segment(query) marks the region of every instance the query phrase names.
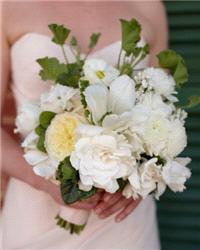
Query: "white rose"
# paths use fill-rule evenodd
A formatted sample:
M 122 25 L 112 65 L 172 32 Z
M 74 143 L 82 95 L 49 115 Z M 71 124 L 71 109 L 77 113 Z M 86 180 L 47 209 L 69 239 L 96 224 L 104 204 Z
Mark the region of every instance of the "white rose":
M 38 125 L 40 110 L 39 105 L 36 103 L 26 103 L 20 108 L 16 119 L 16 129 L 13 131 L 17 133 L 18 132 L 22 134 L 22 136 L 26 136 L 29 133 Z
M 40 99 L 40 103 L 42 111 L 51 111 L 56 113 L 60 113 L 66 110 L 70 111 L 73 107 L 72 98 L 79 92 L 76 89 L 65 86 L 58 84 L 54 85 L 56 86 L 52 86 L 50 90 L 45 93 L 41 95 Z
M 83 70 L 85 77 L 91 84 L 96 83 L 103 83 L 109 86 L 111 82 L 119 76 L 120 72 L 115 68 L 107 64 L 104 60 L 98 59 L 87 59 L 83 67 Z
M 191 174 L 190 170 L 185 166 L 191 161 L 190 158 L 177 158 L 174 160 L 168 161 L 162 170 L 162 176 L 164 180 L 171 190 L 175 192 L 181 192 L 185 189 L 185 185 L 184 185 L 187 179 L 190 178 Z
M 103 188 L 108 192 L 114 193 L 119 187 L 117 180 L 119 178 L 128 176 L 131 170 L 134 165 L 134 160 L 131 154 L 131 149 L 129 144 L 125 141 L 123 137 L 116 134 L 106 134 L 104 131 L 104 134 L 99 134 L 100 130 L 98 128 L 96 136 L 93 133 L 95 129 L 91 131 L 93 135 L 91 136 L 80 138 L 75 145 L 75 148 L 71 155 L 70 160 L 74 168 L 78 170 L 80 175 L 80 179 L 83 185 L 88 186 L 94 186 L 98 187 Z M 88 130 L 91 128 L 88 126 Z M 79 134 L 81 132 L 76 132 Z
M 132 188 L 134 193 L 138 194 L 144 198 L 149 194 L 154 191 L 155 191 L 155 195 L 157 199 L 165 190 L 166 186 L 162 178 L 161 174 L 161 170 L 162 166 L 156 164 L 157 162 L 157 158 L 153 158 L 147 161 L 146 161 L 136 168 L 134 169 L 132 173 L 128 179 Z

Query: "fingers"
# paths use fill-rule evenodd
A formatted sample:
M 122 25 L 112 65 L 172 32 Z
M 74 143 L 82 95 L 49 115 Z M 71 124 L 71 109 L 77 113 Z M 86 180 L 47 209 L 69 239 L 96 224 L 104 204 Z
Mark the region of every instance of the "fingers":
M 114 204 L 121 198 L 121 194 L 119 193 L 111 194 L 105 193 L 102 198 L 102 201 L 98 203 L 98 204 L 95 208 L 95 212 L 98 214 L 103 213 L 101 212 L 105 210 Z
M 106 217 L 110 216 L 115 213 L 119 210 L 123 209 L 126 206 L 133 200 L 131 199 L 127 199 L 123 197 L 122 197 L 118 200 L 117 201 L 117 202 L 113 204 L 109 207 L 104 210 L 100 213 L 99 212 L 99 217 L 103 219 L 104 218 L 108 218 Z
M 142 199 L 138 199 L 136 200 L 132 200 L 129 204 L 128 203 L 125 207 L 115 218 L 116 222 L 119 222 L 123 220 L 137 207 L 141 200 Z

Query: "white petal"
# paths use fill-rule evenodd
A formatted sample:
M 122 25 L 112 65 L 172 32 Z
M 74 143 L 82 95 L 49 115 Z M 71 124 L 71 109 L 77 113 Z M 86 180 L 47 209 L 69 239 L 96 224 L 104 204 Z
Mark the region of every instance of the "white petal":
M 92 189 L 92 185 L 84 185 L 80 180 L 78 184 L 79 185 L 79 189 L 85 191 L 90 191 Z
M 108 91 L 107 87 L 102 84 L 94 84 L 88 87 L 87 87 L 84 93 L 89 110 L 92 112 L 92 116 L 95 123 L 98 124 L 99 120 L 107 113 L 107 103 Z
M 108 129 L 113 130 L 121 131 L 127 129 L 129 125 L 129 121 L 130 121 L 132 116 L 130 112 L 126 112 L 121 115 L 114 114 L 108 115 L 104 118 L 102 125 L 104 127 Z
M 48 155 L 36 149 L 34 150 L 28 150 L 24 155 L 25 160 L 29 163 L 27 164 L 29 164 L 33 166 L 47 159 L 48 157 Z
M 32 131 L 32 132 L 28 134 L 22 143 L 21 146 L 27 149 L 35 149 L 36 147 L 37 141 L 39 137 L 38 136 L 35 132 L 36 131 Z
M 58 166 L 58 161 L 52 160 L 48 158 L 47 160 L 40 163 L 36 165 L 33 169 L 33 171 L 34 171 L 36 175 L 38 175 L 42 177 L 49 178 L 54 176 Z
M 83 124 L 79 124 L 77 127 L 76 132 L 77 130 L 77 133 L 83 136 L 92 136 L 100 134 L 105 130 L 102 127 L 90 125 Z
M 135 86 L 134 82 L 131 78 L 126 75 L 122 75 L 113 81 L 110 86 L 109 100 L 108 107 L 109 111 L 116 114 L 120 114 L 124 112 L 129 111 L 133 108 L 135 101 Z

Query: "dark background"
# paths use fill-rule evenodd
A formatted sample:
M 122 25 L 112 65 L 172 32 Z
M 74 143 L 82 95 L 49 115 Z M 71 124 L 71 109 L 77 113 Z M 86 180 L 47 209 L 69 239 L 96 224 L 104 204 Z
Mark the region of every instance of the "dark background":
M 200 106 L 189 110 L 188 109 L 189 115 L 186 125 L 188 136 L 188 146 L 182 155 L 192 157 L 192 162 L 189 166 L 192 171 L 192 177 L 187 183 L 187 192 L 173 194 L 172 192 L 168 192 L 157 202 L 160 233 L 161 238 L 162 250 L 200 250 Z M 188 95 L 200 95 L 200 1 L 166 1 L 165 4 L 168 16 L 169 28 L 169 47 L 175 50 L 185 58 L 189 71 L 189 81 L 180 92 L 179 96 L 182 103 L 186 103 Z

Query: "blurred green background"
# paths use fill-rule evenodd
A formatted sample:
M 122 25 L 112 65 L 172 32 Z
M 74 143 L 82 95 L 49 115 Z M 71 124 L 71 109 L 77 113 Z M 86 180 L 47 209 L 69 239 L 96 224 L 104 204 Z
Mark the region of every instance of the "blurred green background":
M 182 156 L 188 156 L 192 158 L 192 162 L 189 166 L 192 171 L 192 177 L 187 183 L 187 192 L 173 194 L 172 192 L 168 192 L 157 202 L 159 227 L 160 231 L 162 250 L 200 250 L 200 107 L 196 107 L 188 110 L 189 116 L 186 125 L 188 136 L 188 148 L 183 152 Z M 169 44 L 170 48 L 175 50 L 185 58 L 189 71 L 189 81 L 180 92 L 179 97 L 182 103 L 186 103 L 189 95 L 200 95 L 200 1 L 165 1 L 164 4 L 165 4 L 168 16 L 169 28 Z

